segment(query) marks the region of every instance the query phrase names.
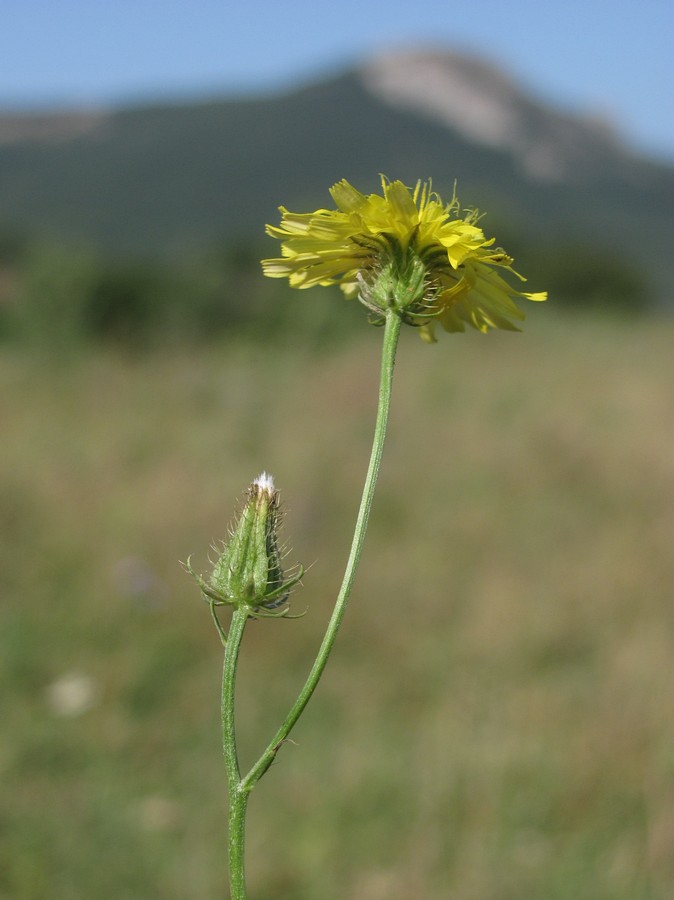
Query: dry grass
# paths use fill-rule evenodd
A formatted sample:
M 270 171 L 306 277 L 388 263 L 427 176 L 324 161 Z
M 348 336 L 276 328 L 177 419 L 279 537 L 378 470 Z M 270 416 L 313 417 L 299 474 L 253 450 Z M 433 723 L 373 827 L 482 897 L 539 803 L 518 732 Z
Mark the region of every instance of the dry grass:
M 529 900 L 664 900 L 674 879 L 673 569 L 672 322 L 559 320 L 543 309 L 524 335 L 462 336 L 428 349 L 406 333 L 398 362 L 390 437 L 363 565 L 334 657 L 309 711 L 252 799 L 249 838 L 251 896 L 263 900 Z M 92 354 L 59 366 L 18 356 L 2 360 L 3 432 L 0 454 L 2 742 L 0 746 L 0 898 L 214 900 L 225 893 L 224 790 L 217 720 L 220 650 L 206 610 L 176 562 L 192 551 L 203 568 L 209 543 L 224 534 L 236 497 L 259 470 L 272 469 L 286 499 L 295 558 L 314 564 L 295 603 L 310 610 L 301 621 L 252 623 L 244 650 L 240 717 L 246 760 L 270 736 L 307 669 L 340 579 L 372 434 L 379 335 L 367 328 L 357 344 L 321 356 L 304 347 L 228 346 L 199 355 L 175 352 L 134 359 Z

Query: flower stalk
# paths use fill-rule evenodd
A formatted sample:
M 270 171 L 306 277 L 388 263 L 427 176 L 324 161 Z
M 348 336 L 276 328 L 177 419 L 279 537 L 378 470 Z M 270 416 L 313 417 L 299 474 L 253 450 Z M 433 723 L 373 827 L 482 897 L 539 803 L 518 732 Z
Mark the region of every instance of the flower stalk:
M 249 612 L 243 605 L 233 613 L 224 655 L 221 707 L 222 735 L 228 795 L 229 816 L 228 827 L 228 857 L 231 900 L 246 900 L 245 876 L 245 824 L 249 791 L 242 789 L 237 746 L 234 709 L 237 667 L 241 643 Z
M 223 596 L 194 572 L 188 562 L 187 567 L 198 581 L 209 602 L 212 614 L 224 645 L 221 709 L 222 734 L 229 807 L 228 834 L 228 857 L 231 900 L 246 900 L 245 869 L 245 827 L 248 799 L 252 790 L 274 761 L 280 749 L 305 709 L 319 682 L 335 642 L 353 586 L 364 543 L 382 456 L 389 415 L 395 358 L 402 320 L 397 311 L 391 306 L 385 318 L 379 389 L 379 399 L 372 448 L 350 551 L 339 593 L 320 648 L 307 678 L 295 701 L 278 730 L 261 755 L 246 774 L 242 776 L 238 757 L 235 718 L 236 677 L 241 643 L 248 618 L 260 613 L 243 602 L 234 603 L 231 595 L 228 601 L 234 608 L 228 634 L 224 632 L 218 618 L 216 606 L 224 604 Z M 226 547 L 214 570 L 222 578 L 222 559 L 232 555 Z M 246 521 L 249 508 L 245 508 L 239 524 L 234 532 L 233 545 L 241 529 L 240 523 Z
M 373 443 L 350 551 L 338 596 L 319 651 L 306 681 L 289 713 L 262 755 L 242 780 L 242 785 L 251 790 L 273 762 L 279 750 L 304 710 L 321 678 L 337 636 L 348 602 L 361 556 L 382 457 L 389 415 L 396 351 L 402 322 L 395 310 L 390 309 L 386 316 L 381 365 L 378 406 Z

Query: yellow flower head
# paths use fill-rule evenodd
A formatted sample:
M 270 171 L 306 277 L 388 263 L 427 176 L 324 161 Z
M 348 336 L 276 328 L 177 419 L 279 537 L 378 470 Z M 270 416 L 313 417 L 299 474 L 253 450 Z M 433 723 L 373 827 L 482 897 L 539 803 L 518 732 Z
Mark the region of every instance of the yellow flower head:
M 357 297 L 369 309 L 375 322 L 381 322 L 387 309 L 394 307 L 405 321 L 420 328 L 422 338 L 433 343 L 436 321 L 448 332 L 464 331 L 467 324 L 485 333 L 490 327 L 519 331 L 510 319 L 524 320 L 524 313 L 514 304 L 515 297 L 545 301 L 547 293 L 525 293 L 514 290 L 498 271 L 503 268 L 523 280 L 512 268 L 512 259 L 501 249 L 495 248 L 476 224 L 480 216 L 473 210 L 462 210 L 455 195 L 448 205 L 431 189 L 430 183 L 418 182 L 413 191 L 398 181 L 390 182 L 382 176 L 382 195 L 363 195 L 344 179 L 329 189 L 337 210 L 320 209 L 312 213 L 292 213 L 281 206 L 282 220 L 279 227 L 267 226 L 267 234 L 282 241 L 282 258 L 262 260 L 264 273 L 271 277 L 288 277 L 290 285 L 301 288 L 338 283 L 348 298 Z

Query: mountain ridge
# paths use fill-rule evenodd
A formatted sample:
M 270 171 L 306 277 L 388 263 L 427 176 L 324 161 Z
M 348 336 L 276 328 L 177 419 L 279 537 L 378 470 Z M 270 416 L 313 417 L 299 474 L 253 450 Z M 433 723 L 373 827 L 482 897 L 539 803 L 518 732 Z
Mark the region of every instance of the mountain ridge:
M 492 65 L 457 53 L 413 50 L 371 58 L 358 67 L 283 93 L 264 97 L 154 103 L 114 110 L 80 110 L 23 117 L 0 115 L 0 224 L 43 239 L 57 238 L 89 243 L 115 254 L 173 256 L 219 241 L 244 241 L 261 237 L 264 223 L 276 220 L 278 204 L 297 209 L 315 208 L 328 202 L 327 187 L 344 176 L 363 191 L 377 190 L 379 171 L 409 183 L 431 177 L 440 194 L 450 193 L 456 178 L 461 202 L 489 210 L 489 223 L 526 241 L 578 243 L 624 251 L 635 264 L 652 272 L 659 291 L 674 297 L 674 266 L 669 247 L 674 168 L 634 153 L 613 134 L 581 118 L 544 105 Z
M 526 174 L 541 180 L 562 180 L 573 175 L 572 166 L 591 149 L 623 156 L 632 155 L 612 124 L 588 115 L 564 113 L 535 97 L 506 73 L 486 60 L 453 52 L 403 49 L 374 55 L 362 68 L 361 73 L 364 85 L 383 101 L 427 115 L 462 133 L 467 138 L 483 145 L 509 151 Z

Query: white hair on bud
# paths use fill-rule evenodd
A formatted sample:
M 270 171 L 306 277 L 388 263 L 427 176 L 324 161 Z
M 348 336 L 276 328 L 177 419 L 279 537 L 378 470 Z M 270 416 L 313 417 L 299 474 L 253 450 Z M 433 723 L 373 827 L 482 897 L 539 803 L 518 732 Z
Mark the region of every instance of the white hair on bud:
M 266 472 L 262 472 L 252 483 L 260 489 L 269 493 L 274 493 L 275 491 L 274 481 L 272 475 Z

